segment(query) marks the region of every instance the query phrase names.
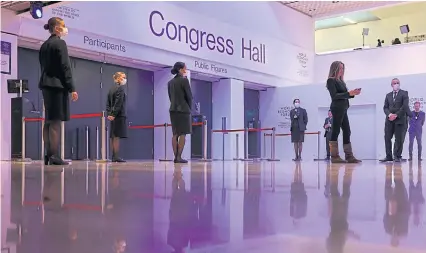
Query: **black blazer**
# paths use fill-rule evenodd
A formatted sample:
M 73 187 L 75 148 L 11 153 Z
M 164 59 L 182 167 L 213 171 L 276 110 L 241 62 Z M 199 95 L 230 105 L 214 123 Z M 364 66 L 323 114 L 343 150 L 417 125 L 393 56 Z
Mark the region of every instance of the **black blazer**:
M 305 131 L 307 128 L 308 118 L 307 111 L 303 108 L 298 107 L 300 108 L 295 108 L 290 111 L 290 118 L 293 122 L 293 120 L 297 120 L 299 127 L 298 131 Z M 297 112 L 297 119 L 294 118 L 296 114 Z M 291 129 L 290 129 L 291 131 L 293 130 Z
M 190 85 L 188 79 L 177 74 L 173 79 L 168 82 L 168 93 L 170 101 L 170 106 L 169 111 L 172 112 L 191 113 L 192 103 L 192 99 L 193 99 L 191 90 Z
M 39 59 L 41 70 L 41 75 L 39 85 L 39 89 L 48 88 L 55 88 L 64 89 L 70 92 L 74 92 L 75 88 L 72 73 L 66 42 L 55 35 L 51 35 L 42 45 L 39 52 Z
M 355 96 L 350 96 L 346 85 L 345 82 L 334 78 L 329 78 L 327 81 L 327 88 L 330 94 L 331 99 L 331 103 L 330 108 L 334 107 L 337 108 L 344 109 L 348 109 L 349 107 L 349 99 L 354 97 Z
M 109 90 L 106 107 L 107 116 L 122 117 L 126 117 L 126 95 L 124 86 L 116 84 L 116 85 Z
M 393 97 L 393 91 L 388 93 L 385 98 L 384 105 L 383 109 L 386 116 L 386 122 L 391 122 L 388 118 L 389 114 L 394 113 L 392 114 L 397 114 L 397 118 L 395 119 L 394 123 L 399 124 L 405 124 L 407 121 L 407 115 L 410 115 L 409 103 L 409 99 L 408 92 L 400 89 L 397 94 L 397 95 L 394 102 Z

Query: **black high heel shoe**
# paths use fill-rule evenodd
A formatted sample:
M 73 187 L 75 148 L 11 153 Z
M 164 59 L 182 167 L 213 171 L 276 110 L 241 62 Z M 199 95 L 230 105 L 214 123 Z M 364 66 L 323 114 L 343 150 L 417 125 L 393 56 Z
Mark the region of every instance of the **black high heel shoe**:
M 48 164 L 51 165 L 69 165 L 69 163 L 65 161 L 64 161 L 60 158 L 55 156 L 51 156 L 49 159 L 49 160 Z
M 49 165 L 49 158 L 46 154 L 44 157 L 44 165 Z

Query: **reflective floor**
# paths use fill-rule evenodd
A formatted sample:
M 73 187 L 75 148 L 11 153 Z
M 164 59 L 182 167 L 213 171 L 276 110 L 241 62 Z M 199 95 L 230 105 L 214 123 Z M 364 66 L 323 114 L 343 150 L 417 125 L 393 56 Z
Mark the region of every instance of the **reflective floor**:
M 195 162 L 185 165 L 145 161 L 122 164 L 98 164 L 91 162 L 77 162 L 65 167 L 43 166 L 37 162 L 26 164 L 1 163 L 2 198 L 1 202 L 2 252 L 19 253 L 154 253 L 181 252 L 224 253 L 238 252 L 261 253 L 359 253 L 426 252 L 426 212 L 422 183 L 426 178 L 418 162 L 398 164 L 381 164 L 374 161 L 366 161 L 359 165 L 330 165 L 324 162 L 223 162 L 201 163 Z

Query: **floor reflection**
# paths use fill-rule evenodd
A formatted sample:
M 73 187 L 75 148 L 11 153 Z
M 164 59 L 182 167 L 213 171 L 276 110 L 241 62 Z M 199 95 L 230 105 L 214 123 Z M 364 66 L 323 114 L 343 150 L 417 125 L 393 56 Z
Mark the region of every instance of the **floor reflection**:
M 367 161 L 360 165 L 331 165 L 326 163 L 306 162 L 295 163 L 291 162 L 222 162 L 181 164 L 150 162 L 136 162 L 123 165 L 76 162 L 66 167 L 43 166 L 39 163 L 23 164 L 2 163 L 2 247 L 18 253 L 78 253 L 82 252 L 101 253 L 109 252 L 113 253 L 220 252 L 284 252 L 298 253 L 389 252 L 426 252 L 426 243 L 424 239 L 426 234 L 425 218 L 422 165 L 417 163 L 383 164 Z

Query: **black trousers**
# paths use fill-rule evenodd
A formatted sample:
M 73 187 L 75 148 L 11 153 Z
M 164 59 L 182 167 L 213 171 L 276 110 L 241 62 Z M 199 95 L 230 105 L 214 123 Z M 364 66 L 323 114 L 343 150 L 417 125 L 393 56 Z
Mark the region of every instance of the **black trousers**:
M 347 109 L 338 108 L 334 107 L 330 107 L 333 116 L 332 129 L 330 140 L 331 141 L 337 141 L 340 133 L 340 129 L 342 129 L 343 135 L 343 144 L 349 144 L 350 142 L 350 137 L 351 133 L 349 121 L 347 113 Z
M 386 157 L 391 159 L 394 155 L 395 158 L 401 158 L 402 156 L 403 144 L 404 131 L 406 128 L 405 124 L 397 124 L 388 120 L 386 120 L 385 125 L 385 141 Z M 392 139 L 394 135 L 395 137 L 394 151 L 392 154 Z
M 404 125 L 402 135 L 402 145 L 401 143 L 402 147 L 403 147 L 405 140 L 406 135 L 408 128 L 408 122 L 405 124 Z M 394 142 L 393 153 L 394 157 L 398 157 L 397 156 L 395 152 L 397 149 L 396 145 L 396 141 Z M 401 153 L 401 155 L 400 158 L 402 155 Z

